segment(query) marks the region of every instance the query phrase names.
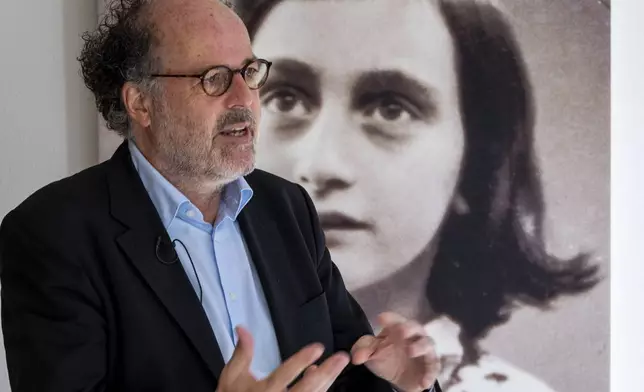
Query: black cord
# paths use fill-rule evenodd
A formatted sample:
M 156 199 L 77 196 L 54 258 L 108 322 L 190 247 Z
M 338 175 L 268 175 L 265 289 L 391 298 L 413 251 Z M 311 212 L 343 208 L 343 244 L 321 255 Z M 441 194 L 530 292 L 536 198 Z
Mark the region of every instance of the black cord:
M 189 252 L 188 252 L 187 248 L 184 243 L 180 240 L 179 239 L 175 239 L 171 241 L 174 248 L 175 246 L 176 248 L 175 241 L 181 244 L 185 251 L 193 268 L 193 270 L 195 274 L 199 288 L 199 299 L 201 304 L 203 304 L 203 291 L 197 271 Z
M 164 264 L 169 265 L 176 263 L 179 259 L 178 254 L 173 250 L 176 248 L 175 241 L 180 243 L 183 247 L 189 259 L 196 277 L 199 288 L 199 301 L 203 306 L 203 291 L 201 283 L 193 261 L 187 248 L 183 242 L 179 239 L 175 239 L 171 241 L 172 249 L 172 255 L 170 256 L 171 260 L 167 262 L 165 259 L 167 255 L 163 254 L 168 247 L 164 244 L 163 236 L 157 237 L 155 250 L 156 256 L 159 261 Z

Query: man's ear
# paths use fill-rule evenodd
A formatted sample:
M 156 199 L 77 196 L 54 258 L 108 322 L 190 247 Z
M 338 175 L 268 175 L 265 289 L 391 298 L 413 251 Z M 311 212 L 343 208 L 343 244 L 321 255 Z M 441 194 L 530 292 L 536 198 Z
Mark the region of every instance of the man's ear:
M 126 82 L 122 88 L 121 95 L 122 93 L 122 98 L 125 108 L 133 122 L 136 123 L 143 128 L 149 127 L 151 120 L 151 100 L 142 90 L 137 84 L 130 82 Z

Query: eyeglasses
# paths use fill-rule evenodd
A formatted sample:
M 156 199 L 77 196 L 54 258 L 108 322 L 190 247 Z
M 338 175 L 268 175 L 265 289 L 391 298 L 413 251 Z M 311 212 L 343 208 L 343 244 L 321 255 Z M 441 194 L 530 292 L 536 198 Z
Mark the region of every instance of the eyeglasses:
M 254 90 L 262 87 L 267 79 L 272 62 L 262 59 L 255 59 L 239 69 L 232 69 L 224 65 L 220 65 L 209 68 L 200 74 L 150 74 L 151 77 L 199 78 L 202 86 L 205 93 L 210 96 L 221 96 L 228 90 L 236 73 L 240 73 L 249 88 Z

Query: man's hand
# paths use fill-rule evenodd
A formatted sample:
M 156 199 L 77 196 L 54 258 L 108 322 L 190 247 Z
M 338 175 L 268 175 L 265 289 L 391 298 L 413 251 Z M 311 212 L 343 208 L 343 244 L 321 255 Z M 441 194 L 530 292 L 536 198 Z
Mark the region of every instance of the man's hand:
M 353 363 L 357 365 L 364 364 L 377 376 L 392 383 L 397 389 L 407 392 L 416 392 L 425 390 L 431 387 L 435 381 L 440 371 L 440 362 L 434 350 L 433 342 L 427 335 L 421 325 L 396 314 L 388 312 L 380 315 L 379 320 L 383 328 L 379 336 L 364 335 L 356 342 L 351 351 Z
M 243 328 L 237 326 L 238 344 L 230 360 L 223 370 L 219 379 L 217 392 L 282 392 L 287 390 L 288 385 L 294 381 L 302 372 L 306 370 L 305 374 L 299 382 L 289 389 L 290 392 L 320 392 L 327 391 L 341 372 L 349 362 L 349 356 L 345 353 L 337 353 L 329 358 L 318 367 L 312 364 L 323 354 L 323 347 L 319 344 L 314 344 L 307 346 L 292 356 L 287 360 L 269 376 L 262 380 L 257 380 L 250 372 L 250 366 L 253 356 L 253 340 L 251 334 Z

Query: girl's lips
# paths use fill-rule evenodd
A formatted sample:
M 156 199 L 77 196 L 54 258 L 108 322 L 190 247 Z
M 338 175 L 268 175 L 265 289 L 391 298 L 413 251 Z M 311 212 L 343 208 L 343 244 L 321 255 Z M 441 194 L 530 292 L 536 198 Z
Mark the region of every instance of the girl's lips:
M 319 214 L 320 218 L 320 223 L 324 231 L 325 230 L 368 230 L 372 228 L 372 226 L 366 222 L 362 221 L 339 212 L 323 212 Z

